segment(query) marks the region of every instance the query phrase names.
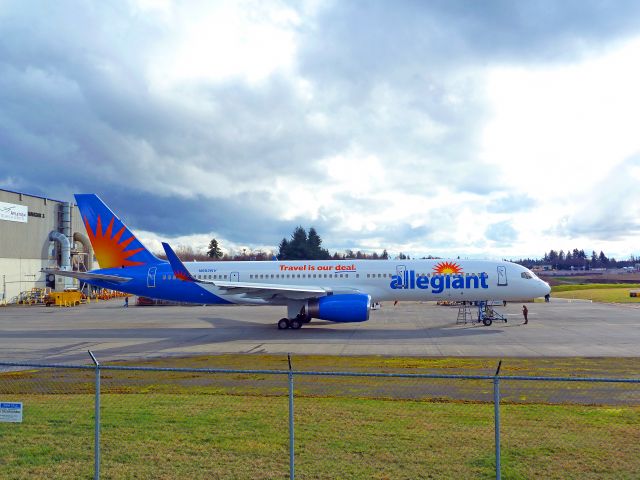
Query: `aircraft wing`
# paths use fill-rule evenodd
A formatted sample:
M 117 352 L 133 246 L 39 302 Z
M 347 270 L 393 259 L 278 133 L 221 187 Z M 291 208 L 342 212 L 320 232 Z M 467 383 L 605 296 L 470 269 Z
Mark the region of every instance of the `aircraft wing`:
M 180 280 L 202 284 L 212 285 L 227 291 L 228 294 L 237 295 L 244 295 L 245 297 L 267 299 L 265 300 L 288 299 L 293 299 L 300 300 L 324 296 L 332 294 L 331 290 L 325 288 L 307 285 L 290 285 L 259 283 L 201 280 L 192 276 L 168 244 L 163 242 L 162 244 L 175 276 Z
M 74 278 L 87 281 L 95 280 L 99 280 L 112 282 L 119 283 L 125 283 L 133 279 L 130 277 L 126 277 L 111 275 L 87 272 L 74 271 L 70 271 L 57 269 L 43 269 L 44 273 Z

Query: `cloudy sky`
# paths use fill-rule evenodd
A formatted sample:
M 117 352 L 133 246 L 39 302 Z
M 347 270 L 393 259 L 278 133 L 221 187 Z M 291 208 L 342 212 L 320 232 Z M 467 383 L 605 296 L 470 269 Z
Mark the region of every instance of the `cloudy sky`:
M 297 225 L 315 226 L 330 250 L 356 249 L 468 257 L 539 257 L 551 248 L 599 250 L 623 259 L 640 250 L 640 2 L 619 0 L 455 1 L 183 1 L 158 0 L 98 1 L 0 1 L 0 187 L 70 201 L 72 193 L 98 193 L 153 249 L 160 250 L 159 240 L 202 248 L 215 236 L 227 248 L 273 247 Z

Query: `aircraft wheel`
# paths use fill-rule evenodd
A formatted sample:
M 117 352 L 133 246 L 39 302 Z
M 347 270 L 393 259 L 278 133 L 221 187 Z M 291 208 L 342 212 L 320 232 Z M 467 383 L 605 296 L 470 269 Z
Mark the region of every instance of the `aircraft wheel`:
M 289 320 L 286 318 L 281 318 L 283 319 L 279 320 L 277 325 L 280 330 L 288 329 L 291 326 Z
M 292 329 L 300 329 L 302 326 L 302 321 L 296 318 L 290 321 L 290 325 Z
M 492 323 L 492 319 L 488 318 L 484 318 L 482 321 L 485 326 L 490 326 Z

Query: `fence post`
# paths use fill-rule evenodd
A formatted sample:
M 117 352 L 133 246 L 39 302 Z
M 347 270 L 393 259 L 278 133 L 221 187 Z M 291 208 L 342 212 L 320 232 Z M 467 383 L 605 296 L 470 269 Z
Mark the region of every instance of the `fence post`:
M 295 478 L 294 446 L 294 404 L 293 393 L 294 395 L 293 386 L 293 374 L 291 360 L 291 354 L 288 352 L 288 362 L 289 368 L 288 377 L 289 391 L 288 389 L 289 397 L 289 438 L 290 472 L 290 480 L 294 480 Z
M 499 385 L 500 383 L 499 376 L 502 360 L 500 360 L 493 380 L 494 394 L 494 420 L 495 442 L 495 458 L 496 480 L 501 480 L 501 459 L 500 436 L 500 389 Z
M 88 349 L 89 356 L 90 355 L 95 366 L 95 399 L 94 403 L 95 409 L 94 438 L 94 480 L 99 480 L 100 476 L 100 365 L 93 353 Z

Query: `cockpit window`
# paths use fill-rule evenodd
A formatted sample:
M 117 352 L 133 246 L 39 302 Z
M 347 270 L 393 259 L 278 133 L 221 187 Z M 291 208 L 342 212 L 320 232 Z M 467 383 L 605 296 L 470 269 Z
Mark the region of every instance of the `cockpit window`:
M 527 279 L 531 279 L 534 277 L 528 272 L 521 272 L 521 277 Z

